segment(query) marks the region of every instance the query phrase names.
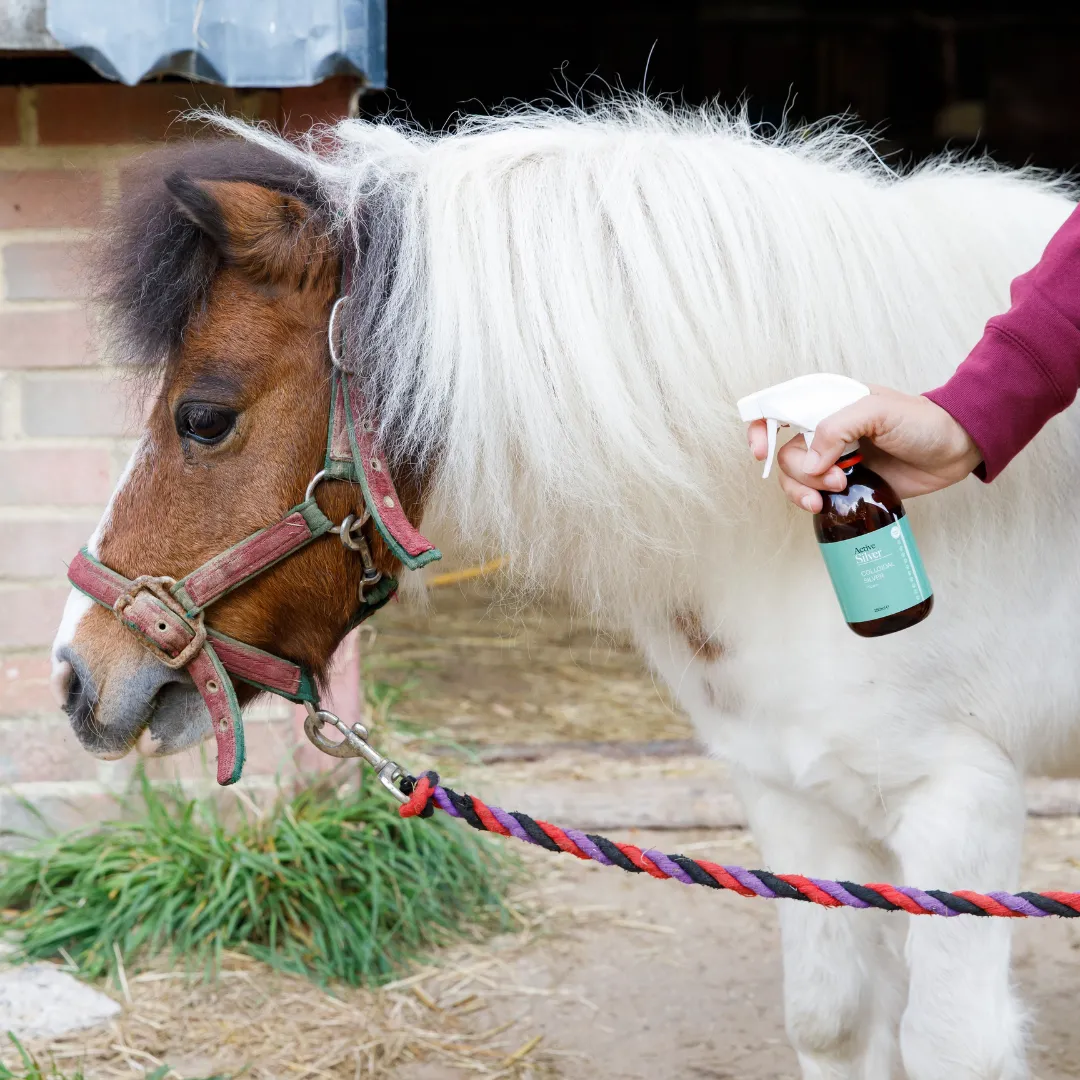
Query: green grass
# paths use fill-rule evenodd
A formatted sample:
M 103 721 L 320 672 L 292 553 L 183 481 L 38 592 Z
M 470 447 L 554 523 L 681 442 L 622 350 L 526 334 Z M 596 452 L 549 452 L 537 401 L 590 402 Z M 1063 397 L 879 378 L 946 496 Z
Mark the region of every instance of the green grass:
M 193 799 L 173 788 L 162 790 L 141 778 L 124 820 L 47 839 L 19 852 L 0 852 L 0 908 L 16 909 L 6 926 L 17 934 L 26 958 L 71 958 L 82 977 L 101 977 L 115 967 L 117 951 L 129 967 L 161 952 L 213 971 L 224 949 L 240 950 L 287 971 L 353 984 L 377 984 L 398 975 L 408 961 L 506 915 L 501 898 L 514 866 L 508 853 L 454 821 L 399 819 L 395 802 L 375 783 L 341 796 L 325 783 L 280 800 L 262 816 L 239 810 L 239 820 L 228 826 L 209 802 Z

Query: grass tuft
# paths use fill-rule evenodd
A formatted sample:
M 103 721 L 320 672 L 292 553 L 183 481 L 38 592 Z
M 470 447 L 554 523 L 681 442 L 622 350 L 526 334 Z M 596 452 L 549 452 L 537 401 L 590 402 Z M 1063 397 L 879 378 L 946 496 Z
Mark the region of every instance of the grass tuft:
M 323 784 L 279 800 L 263 814 L 238 808 L 238 821 L 228 826 L 210 801 L 190 798 L 176 788 L 158 788 L 141 776 L 126 819 L 40 841 L 25 850 L 0 853 L 0 908 L 9 909 L 8 929 L 16 932 L 26 959 L 62 957 L 90 979 L 117 969 L 117 953 L 129 967 L 154 954 L 166 953 L 211 971 L 218 967 L 223 950 L 241 950 L 279 969 L 326 981 L 374 985 L 396 976 L 408 961 L 506 915 L 502 897 L 514 865 L 507 853 L 454 821 L 400 819 L 395 802 L 377 785 L 341 793 Z

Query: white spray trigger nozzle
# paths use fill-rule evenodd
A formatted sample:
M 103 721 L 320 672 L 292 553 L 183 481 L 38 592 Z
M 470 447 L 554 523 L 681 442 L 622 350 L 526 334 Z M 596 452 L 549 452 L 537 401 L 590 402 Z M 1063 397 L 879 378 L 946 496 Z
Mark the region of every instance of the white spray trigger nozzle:
M 769 477 L 775 455 L 778 427 L 791 426 L 804 434 L 808 448 L 813 439 L 815 430 L 824 418 L 869 394 L 869 387 L 845 376 L 826 373 L 818 373 L 798 377 L 743 397 L 736 403 L 742 421 L 765 420 L 768 443 L 763 478 Z

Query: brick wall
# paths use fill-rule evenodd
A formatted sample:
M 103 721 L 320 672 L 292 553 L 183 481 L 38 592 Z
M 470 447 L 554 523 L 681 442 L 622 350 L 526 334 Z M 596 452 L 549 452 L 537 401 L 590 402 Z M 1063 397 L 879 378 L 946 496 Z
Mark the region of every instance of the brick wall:
M 88 537 L 132 448 L 138 417 L 95 337 L 75 254 L 103 202 L 115 198 L 124 161 L 156 140 L 184 132 L 179 112 L 202 102 L 293 128 L 344 115 L 355 83 L 336 78 L 311 89 L 245 92 L 163 82 L 131 88 L 110 84 L 0 87 L 0 828 L 18 828 L 26 822 L 19 800 L 27 797 L 59 825 L 70 823 L 108 802 L 107 792 L 124 786 L 134 762 L 99 763 L 81 749 L 48 692 L 48 651 L 67 593 L 66 562 Z M 298 709 L 277 701 L 258 708 L 249 721 L 249 761 L 244 782 L 250 787 L 269 786 L 276 771 L 311 766 L 322 756 L 305 744 Z M 355 643 L 343 652 L 335 685 L 335 707 L 355 719 L 361 704 Z M 212 747 L 209 773 L 196 753 L 153 766 L 157 775 L 212 776 Z

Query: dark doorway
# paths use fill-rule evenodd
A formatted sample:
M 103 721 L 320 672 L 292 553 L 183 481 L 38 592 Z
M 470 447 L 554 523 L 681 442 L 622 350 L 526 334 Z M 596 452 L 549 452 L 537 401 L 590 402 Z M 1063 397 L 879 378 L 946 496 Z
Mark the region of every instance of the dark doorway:
M 1080 18 L 1017 4 L 940 4 L 918 7 L 896 3 L 747 4 L 685 0 L 596 0 L 584 3 L 523 4 L 497 0 L 389 0 L 389 92 L 370 95 L 363 106 L 368 113 L 406 110 L 424 126 L 445 126 L 457 112 L 486 112 L 506 101 L 566 101 L 566 94 L 594 95 L 613 85 L 670 96 L 693 105 L 715 97 L 731 106 L 744 99 L 753 118 L 767 122 L 812 120 L 848 111 L 883 133 L 885 153 L 918 158 L 947 147 L 989 150 L 1000 161 L 1069 169 L 1080 161 Z

